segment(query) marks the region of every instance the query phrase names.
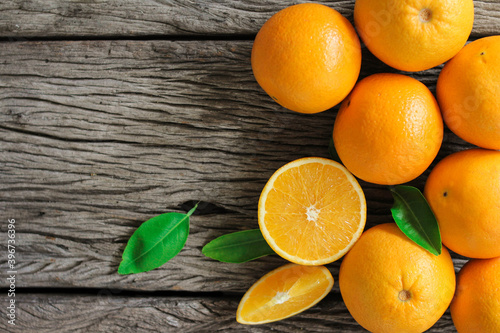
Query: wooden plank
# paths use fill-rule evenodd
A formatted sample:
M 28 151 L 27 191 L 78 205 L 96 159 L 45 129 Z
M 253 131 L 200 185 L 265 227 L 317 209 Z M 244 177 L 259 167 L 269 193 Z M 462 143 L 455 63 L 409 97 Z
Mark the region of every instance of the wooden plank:
M 206 332 L 247 332 L 251 333 L 272 332 L 342 332 L 347 333 L 364 331 L 350 315 L 338 294 L 331 294 L 315 306 L 293 317 L 278 322 L 255 326 L 247 326 L 236 323 L 235 315 L 240 296 L 230 297 L 149 297 L 137 296 L 131 297 L 121 296 L 104 290 L 98 295 L 20 294 L 16 296 L 17 314 L 16 327 L 9 326 L 5 319 L 0 321 L 1 332 L 21 333 L 84 332 L 132 332 L 136 333 L 149 332 L 183 332 L 187 333 Z M 439 321 L 426 333 L 456 333 L 448 310 Z M 7 306 L 2 299 L 2 310 Z
M 278 257 L 270 257 L 241 265 L 219 263 L 202 257 L 201 247 L 220 234 L 257 227 L 256 210 L 260 192 L 270 175 L 281 165 L 304 156 L 328 156 L 327 149 L 337 108 L 315 115 L 303 115 L 280 108 L 259 88 L 252 76 L 249 59 L 252 41 L 90 41 L 8 43 L 0 51 L 0 206 L 4 218 L 16 219 L 20 278 L 18 287 L 81 287 L 158 290 L 217 291 L 245 291 L 258 277 L 285 262 Z M 197 200 L 203 203 L 193 219 L 191 231 L 186 247 L 180 255 L 158 270 L 131 276 L 120 276 L 116 272 L 126 240 L 142 222 L 160 213 L 168 211 L 186 211 Z M 361 182 L 368 201 L 368 226 L 391 221 L 390 208 L 393 199 L 385 187 Z M 454 151 L 470 147 L 447 130 L 438 159 Z M 362 75 L 387 69 L 365 51 L 365 60 Z M 439 71 L 435 69 L 414 75 L 433 90 Z M 422 188 L 427 172 L 410 184 Z M 6 224 L 0 224 L 1 240 L 6 237 Z M 329 266 L 336 278 L 339 266 L 338 262 Z M 454 257 L 458 268 L 464 263 L 464 258 Z M 0 252 L 4 253 L 7 241 L 0 241 Z M 4 267 L 6 256 L 0 256 L 0 266 Z M 3 279 L 0 286 L 8 286 Z
M 108 36 L 156 36 L 175 35 L 179 36 L 222 35 L 253 35 L 268 18 L 281 9 L 293 3 L 284 3 L 278 0 L 262 1 L 231 0 L 211 1 L 165 0 L 120 0 L 98 1 L 64 0 L 31 0 L 27 1 L 11 0 L 3 0 L 0 4 L 0 36 L 14 39 L 35 37 Z M 500 25 L 500 3 L 495 0 L 475 0 L 475 22 L 472 38 L 498 33 Z M 315 1 L 334 8 L 351 20 L 355 0 L 325 1 Z

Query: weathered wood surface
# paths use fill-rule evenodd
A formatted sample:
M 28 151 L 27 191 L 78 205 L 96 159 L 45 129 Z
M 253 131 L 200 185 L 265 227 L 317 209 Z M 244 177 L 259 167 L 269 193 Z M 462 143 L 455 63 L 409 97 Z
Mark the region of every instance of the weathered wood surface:
M 168 332 L 196 333 L 205 332 L 247 332 L 251 333 L 272 332 L 282 333 L 299 332 L 340 332 L 344 333 L 367 332 L 360 327 L 349 314 L 342 300 L 335 295 L 328 296 L 319 304 L 296 316 L 279 322 L 257 326 L 247 326 L 236 323 L 235 314 L 240 297 L 210 297 L 202 298 L 184 297 L 129 297 L 104 291 L 96 295 L 51 295 L 44 294 L 22 295 L 18 297 L 19 314 L 18 325 L 14 328 L 6 325 L 5 320 L 0 320 L 0 330 L 15 333 L 54 333 L 70 333 L 106 332 L 119 333 Z M 455 332 L 448 310 L 437 323 L 427 333 L 448 333 Z M 4 308 L 5 303 L 0 301 L 0 305 Z
M 255 34 L 263 23 L 274 13 L 287 6 L 304 1 L 291 1 L 285 2 L 278 0 L 263 1 L 231 0 L 209 1 L 173 0 L 114 0 L 104 1 L 60 0 L 3 0 L 0 4 L 0 36 L 12 38 L 94 36 L 104 37 L 115 36 L 141 36 L 188 35 L 192 36 L 215 35 L 244 35 Z M 475 38 L 489 34 L 498 34 L 500 23 L 500 3 L 496 0 L 475 0 L 475 22 L 472 36 Z M 334 8 L 347 17 L 351 19 L 355 0 L 326 1 L 315 1 Z
M 256 327 L 244 327 L 233 320 L 240 296 L 257 278 L 286 262 L 275 255 L 240 265 L 215 262 L 201 255 L 202 246 L 220 234 L 257 227 L 256 212 L 259 194 L 267 179 L 279 166 L 303 156 L 328 156 L 328 145 L 337 108 L 315 115 L 302 115 L 282 109 L 261 90 L 251 74 L 250 57 L 253 36 L 269 16 L 292 3 L 277 1 L 119 1 L 43 0 L 20 1 L 5 0 L 0 3 L 0 79 L 0 211 L 3 220 L 16 219 L 18 287 L 67 288 L 68 294 L 31 294 L 20 291 L 16 296 L 19 312 L 18 328 L 14 329 L 0 319 L 0 332 L 198 332 L 219 331 L 250 332 L 359 332 L 364 330 L 352 320 L 341 300 L 337 283 L 340 261 L 328 266 L 337 281 L 330 296 L 311 310 L 283 322 Z M 189 239 L 182 253 L 158 270 L 123 277 L 116 273 L 127 239 L 142 222 L 164 211 L 185 211 L 201 200 L 200 207 L 192 218 Z M 475 22 L 471 39 L 500 33 L 500 1 L 475 1 Z M 384 187 L 361 182 L 368 201 L 368 226 L 390 221 L 391 194 Z M 450 153 L 471 147 L 447 130 L 437 161 Z M 361 78 L 375 72 L 393 71 L 364 50 Z M 434 92 L 439 68 L 413 74 Z M 352 20 L 353 1 L 319 1 L 334 8 Z M 448 312 L 429 332 L 455 332 Z M 0 287 L 7 288 L 5 254 L 0 257 Z M 0 253 L 6 253 L 6 222 L 0 225 Z M 97 295 L 71 295 L 74 287 L 98 289 Z M 131 294 L 125 290 L 180 292 L 175 295 Z M 423 188 L 428 171 L 410 184 Z M 453 254 L 456 271 L 466 260 Z M 6 297 L 2 296 L 0 315 L 4 319 Z M 219 297 L 207 292 L 224 292 Z
M 200 251 L 203 245 L 220 234 L 257 227 L 256 211 L 259 194 L 266 181 L 278 167 L 296 158 L 307 156 L 328 156 L 327 148 L 333 125 L 336 109 L 314 115 L 302 115 L 284 110 L 265 95 L 254 81 L 249 64 L 251 41 L 168 42 L 164 41 L 82 41 L 78 42 L 27 42 L 6 44 L 0 51 L 3 62 L 0 68 L 0 130 L 2 141 L 0 176 L 0 196 L 6 217 L 16 219 L 19 243 L 20 275 L 19 287 L 81 287 L 159 290 L 212 291 L 244 291 L 261 275 L 284 262 L 280 258 L 271 257 L 240 265 L 218 263 L 203 257 Z M 142 222 L 159 213 L 174 210 L 185 210 L 196 201 L 204 202 L 193 219 L 187 245 L 180 255 L 157 271 L 122 277 L 116 273 L 122 251 L 128 238 Z M 390 221 L 391 196 L 383 186 L 362 183 L 368 202 L 368 226 Z M 439 157 L 468 146 L 448 131 Z M 416 76 L 433 88 L 439 70 L 431 70 Z M 363 75 L 370 73 L 377 62 L 367 54 Z M 422 189 L 427 173 L 412 183 Z M 330 265 L 335 277 L 339 263 Z

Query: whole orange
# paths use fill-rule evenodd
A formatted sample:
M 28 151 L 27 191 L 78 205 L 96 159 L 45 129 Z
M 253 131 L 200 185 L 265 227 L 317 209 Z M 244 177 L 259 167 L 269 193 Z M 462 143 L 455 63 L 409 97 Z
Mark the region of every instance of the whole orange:
M 307 3 L 288 7 L 275 14 L 262 26 L 255 39 L 252 50 L 251 61 L 254 76 L 259 84 L 277 103 L 291 110 L 303 113 L 315 113 L 327 110 L 341 102 L 354 86 L 359 74 L 361 63 L 361 52 L 359 39 L 351 23 L 337 11 L 324 5 Z
M 458 275 L 456 293 L 450 307 L 452 318 L 456 328 L 459 333 L 500 332 L 500 299 L 499 295 L 500 287 L 500 257 L 489 259 L 472 259 L 463 266 Z
M 364 232 L 356 244 L 345 256 L 340 267 L 339 278 L 340 291 L 347 308 L 355 320 L 366 329 L 373 333 L 392 332 L 402 333 L 409 332 L 420 333 L 430 328 L 444 313 L 451 301 L 455 291 L 455 273 L 452 260 L 446 248 L 442 248 L 442 253 L 438 256 L 433 255 L 416 244 L 401 232 L 395 223 L 386 223 L 371 228 Z
M 404 183 L 416 178 L 426 170 L 436 156 L 442 142 L 443 134 L 443 122 L 437 102 L 427 87 L 416 79 L 400 74 L 375 74 L 361 80 L 342 104 L 335 121 L 333 133 L 334 144 L 340 158 L 349 171 L 358 177 L 368 182 L 389 185 Z
M 424 194 L 439 223 L 443 244 L 456 253 L 472 258 L 490 258 L 500 256 L 500 151 L 481 149 L 471 149 L 450 154 L 437 164 L 430 173 L 425 185 Z
M 500 62 L 498 58 L 500 51 L 500 36 L 492 36 L 479 39 L 466 45 L 458 54 L 445 65 L 439 76 L 437 86 L 437 98 L 440 105 L 445 123 L 458 136 L 471 143 L 484 148 L 495 149 L 500 149 L 500 99 Z
M 354 10 L 354 17 L 355 25 L 363 41 L 371 52 L 378 58 L 390 66 L 405 71 L 419 71 L 428 69 L 443 63 L 457 54 L 467 41 L 472 29 L 474 18 L 474 6 L 472 0 L 434 0 L 356 0 Z

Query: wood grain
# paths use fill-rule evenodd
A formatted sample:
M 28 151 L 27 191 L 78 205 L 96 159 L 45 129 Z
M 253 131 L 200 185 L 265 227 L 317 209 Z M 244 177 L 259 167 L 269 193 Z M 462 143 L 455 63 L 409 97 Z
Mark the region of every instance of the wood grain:
M 316 307 L 285 321 L 256 327 L 241 326 L 235 320 L 235 312 L 242 293 L 262 275 L 286 262 L 273 255 L 245 264 L 225 264 L 202 257 L 202 245 L 222 234 L 257 227 L 256 212 L 260 191 L 271 174 L 280 166 L 301 156 L 328 156 L 328 145 L 337 108 L 315 115 L 302 115 L 280 108 L 256 84 L 250 66 L 251 43 L 260 26 L 275 12 L 295 2 L 226 0 L 201 2 L 186 0 L 3 0 L 0 4 L 0 188 L 0 212 L 3 219 L 16 219 L 17 301 L 18 319 L 15 329 L 0 319 L 1 332 L 288 332 L 362 332 L 343 304 L 338 287 L 339 261 L 328 266 L 336 281 L 332 293 Z M 201 205 L 191 220 L 191 230 L 186 246 L 179 256 L 155 271 L 122 277 L 116 271 L 127 239 L 142 222 L 165 211 L 186 211 L 198 201 Z M 361 182 L 368 202 L 368 227 L 391 220 L 392 197 L 385 187 Z M 475 22 L 471 40 L 500 32 L 500 3 L 495 0 L 475 1 Z M 435 162 L 452 152 L 472 148 L 446 129 L 444 143 Z M 377 72 L 395 72 L 363 49 L 362 77 Z M 338 10 L 352 22 L 354 0 L 318 1 Z M 434 91 L 440 67 L 412 75 Z M 448 311 L 429 332 L 456 332 Z M 6 253 L 6 223 L 0 223 L 0 253 Z M 65 293 L 30 293 L 38 288 L 65 288 Z M 467 259 L 452 254 L 457 272 Z M 428 171 L 410 184 L 423 188 Z M 0 256 L 0 277 L 6 275 L 6 256 Z M 0 298 L 0 312 L 5 320 L 6 296 Z M 0 287 L 7 287 L 6 278 L 1 278 Z
M 270 175 L 280 166 L 294 159 L 306 156 L 328 156 L 327 148 L 337 108 L 315 115 L 301 115 L 281 108 L 262 92 L 254 80 L 249 63 L 251 41 L 99 41 L 47 42 L 13 42 L 0 49 L 0 144 L 0 199 L 3 216 L 16 219 L 19 248 L 19 287 L 81 287 L 156 290 L 215 291 L 244 291 L 261 275 L 285 262 L 274 256 L 241 265 L 219 263 L 202 256 L 201 247 L 214 238 L 225 233 L 257 227 L 256 211 L 259 194 Z M 179 256 L 156 271 L 130 276 L 120 276 L 116 272 L 126 240 L 142 222 L 162 212 L 187 210 L 197 201 L 203 202 L 192 220 L 191 232 L 186 246 Z M 384 187 L 361 182 L 368 201 L 368 226 L 390 221 L 391 194 Z M 470 147 L 447 130 L 438 159 L 454 151 Z M 387 69 L 366 52 L 362 76 Z M 433 90 L 440 69 L 414 74 Z M 427 172 L 410 184 L 422 189 Z M 333 274 L 337 277 L 339 262 L 330 265 Z M 465 259 L 455 256 L 457 270 Z M 6 237 L 5 224 L 1 224 L 1 237 Z M 0 251 L 4 251 L 6 241 L 0 241 Z M 0 264 L 4 266 L 6 258 L 1 256 Z
M 278 0 L 261 1 L 233 0 L 209 1 L 174 0 L 111 0 L 107 1 L 85 0 L 3 0 L 0 4 L 0 36 L 14 40 L 38 37 L 98 37 L 137 36 L 193 36 L 204 38 L 208 35 L 217 36 L 243 36 L 254 35 L 268 18 L 281 9 L 301 1 L 292 1 L 285 3 Z M 500 3 L 495 0 L 475 0 L 475 21 L 472 38 L 493 34 L 498 34 L 500 25 Z M 327 5 L 337 10 L 352 21 L 354 0 L 329 1 L 314 1 Z
M 241 296 L 232 296 L 196 298 L 190 297 L 167 297 L 144 296 L 128 297 L 104 290 L 95 295 L 23 294 L 17 295 L 18 317 L 15 328 L 8 325 L 5 320 L 0 320 L 0 331 L 15 333 L 52 333 L 56 330 L 61 333 L 114 332 L 120 333 L 169 332 L 195 333 L 200 332 L 247 332 L 251 333 L 272 332 L 341 332 L 346 333 L 367 332 L 351 318 L 341 299 L 335 295 L 329 295 L 317 305 L 289 319 L 264 325 L 248 326 L 238 324 L 235 319 L 236 309 Z M 456 332 L 452 323 L 450 314 L 447 312 L 427 333 L 447 333 Z M 6 302 L 0 302 L 3 309 Z

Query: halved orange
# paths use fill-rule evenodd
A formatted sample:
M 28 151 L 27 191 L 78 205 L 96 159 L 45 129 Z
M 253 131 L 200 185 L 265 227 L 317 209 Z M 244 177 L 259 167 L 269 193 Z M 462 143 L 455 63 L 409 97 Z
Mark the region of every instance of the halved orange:
M 259 225 L 264 237 L 272 249 L 283 258 L 295 263 L 303 265 L 322 265 L 335 261 L 344 255 L 354 244 L 360 236 L 364 228 L 366 220 L 366 202 L 364 194 L 359 184 L 352 174 L 342 165 L 332 160 L 316 157 L 307 157 L 290 162 L 276 171 L 267 182 L 261 194 L 258 207 L 258 215 Z
M 280 320 L 290 317 L 303 311 L 315 305 L 327 295 L 331 290 L 335 281 L 328 269 L 323 266 L 304 266 L 291 263 L 273 270 L 258 280 L 244 295 L 238 307 L 236 318 L 239 323 L 250 325 L 262 324 Z

